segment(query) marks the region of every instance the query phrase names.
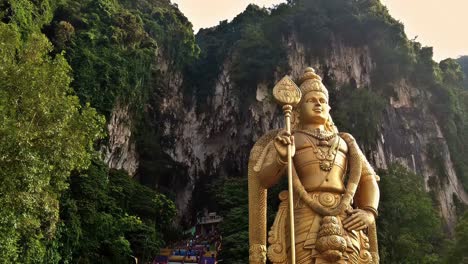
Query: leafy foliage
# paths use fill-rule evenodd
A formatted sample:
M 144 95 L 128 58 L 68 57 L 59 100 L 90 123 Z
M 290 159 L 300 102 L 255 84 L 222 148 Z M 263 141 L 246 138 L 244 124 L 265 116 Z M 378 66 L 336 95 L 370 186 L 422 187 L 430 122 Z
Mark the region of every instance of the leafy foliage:
M 468 89 L 468 56 L 462 56 L 458 58 L 457 61 L 460 65 L 463 72 L 465 76 L 464 77 L 464 85 L 465 89 Z
M 375 139 L 378 135 L 378 128 L 377 124 L 380 124 L 385 105 L 383 98 L 369 89 L 356 89 L 349 85 L 340 88 L 336 96 L 343 99 L 337 101 L 336 106 L 332 107 L 334 121 L 339 129 L 345 131 L 355 131 L 353 134 L 359 142 L 367 146 L 374 146 Z
M 215 196 L 219 204 L 221 210 L 219 213 L 224 216 L 225 221 L 223 222 L 221 226 L 223 241 L 223 249 L 220 258 L 222 259 L 229 260 L 229 263 L 248 263 L 248 216 L 248 204 L 247 185 L 247 181 L 244 177 L 239 179 L 231 178 L 226 180 L 216 186 Z
M 412 173 L 400 165 L 392 165 L 388 170 L 380 172 L 381 180 L 380 184 L 381 194 L 381 201 L 379 211 L 380 216 L 377 220 L 381 259 L 385 263 L 440 263 L 440 244 L 442 237 L 442 229 L 441 220 L 433 204 L 430 196 L 423 188 L 422 177 Z
M 460 66 L 454 59 L 447 59 L 440 62 L 440 64 L 433 67 L 432 73 L 433 79 L 430 83 L 430 87 L 433 94 L 431 107 L 439 121 L 451 153 L 456 153 L 456 155 L 451 155 L 458 176 L 462 182 L 465 190 L 468 190 L 468 161 L 465 157 L 468 153 L 468 94 L 467 90 L 463 88 L 464 75 Z
M 351 85 L 335 89 L 333 76 L 327 79 L 332 96 L 339 96 L 333 111 L 338 127 L 352 133 L 367 146 L 371 145 L 377 135 L 381 112 L 395 82 L 405 77 L 413 85 L 427 88 L 431 96 L 432 111 L 437 115 L 449 146 L 458 175 L 468 190 L 468 164 L 466 158 L 468 147 L 468 95 L 466 89 L 466 58 L 444 60 L 438 64 L 432 60 L 432 49 L 407 39 L 402 24 L 391 17 L 385 7 L 378 0 L 290 0 L 270 10 L 251 5 L 231 22 L 224 21 L 214 28 L 201 30 L 195 39 L 191 24 L 178 9 L 167 0 L 98 0 L 70 1 L 0 0 L 0 114 L 2 121 L 0 127 L 0 207 L 0 260 L 6 263 L 94 263 L 126 263 L 131 254 L 148 261 L 163 243 L 172 239 L 171 222 L 175 213 L 174 204 L 164 196 L 133 181 L 123 172 L 107 170 L 97 156 L 88 169 L 94 153 L 92 144 L 102 137 L 103 118 L 97 112 L 108 116 L 118 100 L 130 104 L 136 112 L 149 102 L 150 94 L 158 96 L 162 69 L 186 71 L 185 88 L 189 99 L 195 93 L 203 108 L 225 63 L 230 63 L 229 73 L 239 98 L 250 98 L 258 83 L 271 83 L 275 75 L 289 72 L 286 51 L 296 38 L 305 46 L 307 54 L 320 60 L 325 58 L 331 42 L 340 41 L 347 45 L 368 48 L 375 65 L 371 73 L 372 87 L 357 89 Z M 391 263 L 432 263 L 441 262 L 435 246 L 440 240 L 440 221 L 417 177 L 397 165 L 382 174 L 382 202 L 379 226 L 382 260 Z M 247 191 L 245 179 L 227 178 L 215 184 L 212 191 L 225 220 L 223 224 L 224 258 L 247 263 Z M 163 169 L 176 165 L 160 151 L 158 124 L 144 128 L 140 123 L 138 146 L 142 158 L 141 169 L 149 186 L 165 180 L 169 186 L 182 178 Z M 460 219 L 455 239 L 448 250 L 447 263 L 463 262 L 466 217 Z M 277 205 L 277 193 L 284 188 L 284 183 L 269 192 L 269 224 L 273 220 Z M 134 118 L 146 123 L 148 116 Z M 440 154 L 435 145 L 433 158 Z
M 108 172 L 95 153 L 95 142 L 103 136 L 104 118 L 86 102 L 90 102 L 102 113 L 107 114 L 117 97 L 123 96 L 135 101 L 144 97 L 144 92 L 149 90 L 148 80 L 152 75 L 151 67 L 158 49 L 166 44 L 157 45 L 148 31 L 154 30 L 157 25 L 146 27 L 145 22 L 151 22 L 151 16 L 129 8 L 131 4 L 143 2 L 89 1 L 42 1 L 13 0 L 0 2 L 0 56 L 2 60 L 0 75 L 0 112 L 2 119 L 0 130 L 1 139 L 0 178 L 0 204 L 2 208 L 0 215 L 0 258 L 2 263 L 96 263 L 127 263 L 131 254 L 149 261 L 166 240 L 170 240 L 172 221 L 175 214 L 175 205 L 164 196 L 130 179 L 127 174 L 120 172 Z M 182 40 L 173 55 L 181 54 L 187 61 L 196 56 L 197 49 L 190 24 L 168 1 L 151 1 L 151 10 L 157 7 L 164 18 L 160 21 L 163 27 L 172 27 L 172 35 L 160 30 L 158 37 L 177 35 Z M 41 30 L 51 38 L 54 47 Z M 91 159 L 96 160 L 87 171 Z M 72 67 L 75 79 L 71 78 Z M 66 59 L 70 60 L 71 68 Z
M 240 178 L 230 177 L 225 179 L 221 179 L 213 183 L 209 189 L 209 194 L 216 203 L 217 208 L 220 214 L 224 216 L 224 220 L 221 226 L 221 231 L 223 239 L 222 243 L 223 247 L 220 258 L 229 263 L 248 263 L 248 183 L 246 178 Z M 279 204 L 278 193 L 288 188 L 286 178 L 283 178 L 278 185 L 268 190 L 268 201 L 267 216 L 268 226 L 272 226 Z
M 465 213 L 459 220 L 457 225 L 455 229 L 455 236 L 453 241 L 448 241 L 449 245 L 448 249 L 445 255 L 445 263 L 463 263 L 463 264 L 467 263 L 468 257 L 468 245 L 466 242 L 468 238 L 468 212 Z
M 170 226 L 176 212 L 174 203 L 162 195 L 138 183 L 130 178 L 127 173 L 120 171 L 109 171 L 102 162 L 95 162 L 86 173 L 73 175 L 70 180 L 70 189 L 62 198 L 61 218 L 62 222 L 60 234 L 61 245 L 60 252 L 64 259 L 70 262 L 95 263 L 98 259 L 100 263 L 127 263 L 130 259 L 130 255 L 136 256 L 142 261 L 151 261 L 167 238 L 164 235 Z
M 169 62 L 171 68 L 181 68 L 198 56 L 198 47 L 195 42 L 191 24 L 169 1 L 161 0 L 116 1 L 104 0 L 94 1 L 87 0 L 83 1 L 63 1 L 58 7 L 52 24 L 48 30 L 50 36 L 57 48 L 67 50 L 66 56 L 75 72 L 75 81 L 72 85 L 83 102 L 89 102 L 97 109 L 108 116 L 117 100 L 127 103 L 138 109 L 146 100 L 153 86 L 155 65 Z
M 272 25 L 264 21 L 270 21 L 268 10 L 251 4 L 244 12 L 235 17 L 230 24 L 223 20 L 215 29 L 201 29 L 197 36 L 197 41 L 201 48 L 200 59 L 187 69 L 186 90 L 194 91 L 202 106 L 206 105 L 205 98 L 213 92 L 214 83 L 222 70 L 228 70 L 230 77 L 235 84 L 234 91 L 240 98 L 247 98 L 243 102 L 247 104 L 251 94 L 255 91 L 256 85 L 260 82 L 272 83 L 274 71 L 284 71 L 288 68 L 287 64 L 285 48 L 275 31 L 270 30 Z M 231 64 L 229 68 L 225 69 L 225 63 Z
M 60 53 L 53 57 L 49 55 L 52 45 L 42 33 L 33 31 L 22 36 L 19 27 L 15 24 L 0 23 L 0 56 L 2 60 L 0 75 L 0 114 L 2 121 L 0 127 L 0 151 L 2 155 L 0 159 L 0 205 L 2 209 L 0 213 L 0 259 L 5 262 L 38 263 L 53 258 L 47 248 L 54 240 L 59 218 L 59 199 L 61 192 L 67 188 L 67 179 L 71 171 L 87 168 L 94 151 L 93 142 L 101 137 L 104 120 L 90 105 L 81 106 L 69 85 L 71 81 L 69 64 Z
M 49 23 L 53 16 L 54 9 L 58 1 L 50 0 L 37 1 L 19 0 L 4 0 L 0 2 L 0 18 L 3 22 L 17 25 L 20 32 L 26 34 L 32 31 L 39 32 L 43 26 Z

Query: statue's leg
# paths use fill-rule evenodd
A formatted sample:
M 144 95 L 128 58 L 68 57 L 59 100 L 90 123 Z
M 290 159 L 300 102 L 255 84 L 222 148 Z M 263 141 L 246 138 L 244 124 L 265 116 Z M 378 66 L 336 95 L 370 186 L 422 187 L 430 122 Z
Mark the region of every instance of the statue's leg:
M 320 221 L 321 217 L 316 214 L 311 208 L 301 201 L 297 201 L 295 204 L 295 225 L 296 251 L 296 264 L 316 264 L 315 257 L 316 253 L 315 248 L 315 244 L 317 237 L 317 233 L 319 229 L 320 225 Z
M 320 226 L 320 217 L 316 214 L 307 206 L 296 200 L 295 205 L 295 223 L 296 259 L 296 264 L 315 264 L 314 253 L 313 254 L 318 230 Z M 279 194 L 281 202 L 274 222 L 269 232 L 268 243 L 269 241 L 268 253 L 268 257 L 273 264 L 289 264 L 291 258 L 290 253 L 289 232 L 288 196 L 286 191 Z

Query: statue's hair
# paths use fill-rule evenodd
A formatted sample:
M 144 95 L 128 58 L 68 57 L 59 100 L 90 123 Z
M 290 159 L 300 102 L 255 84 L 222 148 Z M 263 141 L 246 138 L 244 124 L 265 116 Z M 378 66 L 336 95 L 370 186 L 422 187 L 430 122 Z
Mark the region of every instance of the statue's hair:
M 310 67 L 309 67 L 305 69 L 304 74 L 300 77 L 299 81 L 300 89 L 303 95 L 304 95 L 312 91 L 320 92 L 324 94 L 326 97 L 328 101 L 329 98 L 329 94 L 327 89 L 324 84 L 323 85 L 322 78 L 317 74 L 316 74 L 314 69 Z
M 303 103 L 305 96 L 310 92 L 320 92 L 324 94 L 328 101 L 329 97 L 327 88 L 323 85 L 322 80 L 320 76 L 316 74 L 314 69 L 310 67 L 305 69 L 304 73 L 299 80 L 299 83 L 302 94 L 302 98 L 300 103 L 298 105 L 293 111 L 292 118 L 292 129 L 302 129 L 301 119 L 300 117 L 301 107 Z M 334 123 L 330 114 L 329 115 L 326 121 L 324 126 L 326 131 L 338 133 L 338 130 Z

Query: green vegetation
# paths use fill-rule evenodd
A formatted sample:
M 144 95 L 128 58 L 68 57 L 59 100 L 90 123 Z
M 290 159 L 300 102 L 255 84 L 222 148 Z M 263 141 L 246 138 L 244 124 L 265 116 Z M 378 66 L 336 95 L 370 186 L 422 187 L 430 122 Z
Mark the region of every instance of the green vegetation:
M 0 113 L 2 120 L 0 127 L 0 151 L 3 155 L 0 159 L 0 207 L 0 263 L 110 263 L 129 263 L 132 254 L 142 260 L 151 260 L 165 242 L 173 240 L 172 222 L 175 215 L 175 204 L 162 195 L 129 178 L 126 173 L 107 170 L 100 159 L 95 145 L 104 135 L 104 116 L 108 114 L 118 98 L 128 103 L 143 101 L 150 88 L 150 79 L 157 75 L 152 69 L 158 49 L 164 49 L 168 55 L 167 59 L 176 67 L 196 57 L 197 51 L 190 23 L 167 1 L 121 1 L 43 1 L 9 0 L 0 2 L 0 56 L 2 60 L 0 75 Z M 179 45 L 166 46 L 175 40 Z
M 13 16 L 18 23 L 0 23 L 0 56 L 2 60 L 0 75 L 0 114 L 2 121 L 0 127 L 0 169 L 0 208 L 0 260 L 5 263 L 40 263 L 57 258 L 53 250 L 56 245 L 55 237 L 59 220 L 59 200 L 61 193 L 68 187 L 67 180 L 71 171 L 85 169 L 89 166 L 90 160 L 94 153 L 93 142 L 102 137 L 104 119 L 89 105 L 81 106 L 69 85 L 71 81 L 70 68 L 63 55 L 49 56 L 52 46 L 45 36 L 34 28 L 26 32 L 27 25 L 36 23 L 23 17 Z M 19 8 L 20 2 L 12 2 L 12 9 Z M 38 20 L 42 21 L 42 17 L 34 16 Z
M 168 82 L 164 71 L 179 71 L 183 73 L 186 99 L 196 95 L 198 111 L 204 110 L 220 73 L 226 69 L 232 81 L 234 94 L 249 105 L 258 83 L 272 84 L 274 78 L 289 72 L 287 52 L 296 41 L 304 45 L 307 62 L 326 60 L 332 43 L 368 49 L 373 62 L 371 87 L 357 87 L 353 82 L 336 88 L 336 78 L 321 68 L 333 99 L 333 115 L 340 130 L 350 132 L 369 149 L 375 141 L 386 102 L 393 95 L 394 85 L 405 78 L 412 87 L 424 87 L 431 96 L 431 110 L 438 119 L 448 144 L 457 173 L 468 191 L 468 96 L 468 57 L 433 62 L 431 48 L 407 39 L 402 24 L 391 17 L 385 7 L 378 0 L 290 0 L 270 10 L 251 5 L 231 22 L 224 21 L 214 28 L 201 30 L 195 37 L 190 23 L 170 0 L 0 0 L 0 116 L 2 120 L 0 127 L 0 263 L 128 263 L 133 255 L 144 261 L 150 260 L 161 246 L 175 238 L 172 224 L 175 214 L 174 203 L 165 196 L 131 179 L 122 171 L 109 171 L 99 158 L 96 150 L 104 137 L 104 123 L 117 103 L 128 104 L 135 124 L 134 133 L 140 158 L 140 181 L 149 186 L 183 185 L 185 168 L 177 164 L 161 150 L 160 114 L 149 109 L 159 103 Z M 442 239 L 439 219 L 419 177 L 398 166 L 393 166 L 382 174 L 382 217 L 378 219 L 382 259 L 384 263 L 457 263 L 465 261 L 467 216 L 460 218 L 454 241 L 445 249 L 436 246 Z M 226 221 L 222 224 L 223 246 L 222 258 L 247 263 L 247 184 L 245 178 L 227 178 L 216 181 L 207 191 Z M 278 204 L 277 194 L 286 187 L 284 182 L 269 191 L 269 223 L 272 223 Z M 430 179 L 431 186 L 444 179 L 444 169 L 440 162 L 434 162 L 440 177 Z M 429 153 L 433 160 L 441 160 L 439 145 L 432 145 Z M 465 207 L 457 200 L 457 210 L 461 215 Z M 194 197 L 193 204 L 200 203 L 201 197 Z
M 82 1 L 62 0 L 57 6 L 52 22 L 44 30 L 55 45 L 55 52 L 65 51 L 65 56 L 74 70 L 74 81 L 71 85 L 83 103 L 88 102 L 102 114 L 109 118 L 112 110 L 117 104 L 129 106 L 129 116 L 134 121 L 132 130 L 140 158 L 139 163 L 139 175 L 142 183 L 152 187 L 158 186 L 162 180 L 182 178 L 180 176 L 172 177 L 174 169 L 165 169 L 177 166 L 160 148 L 160 125 L 154 117 L 161 113 L 152 111 L 160 101 L 170 81 L 168 75 L 186 68 L 198 57 L 200 51 L 196 43 L 191 24 L 170 0 L 86 0 Z
M 72 85 L 82 101 L 89 102 L 102 113 L 109 115 L 117 100 L 130 103 L 133 108 L 137 108 L 148 100 L 148 95 L 153 88 L 159 73 L 154 70 L 154 65 L 166 63 L 171 70 L 184 67 L 188 63 L 194 60 L 199 52 L 190 22 L 167 0 L 112 1 L 108 0 L 98 0 L 70 1 L 66 0 L 61 2 L 54 15 L 54 19 L 48 29 L 50 37 L 59 50 L 66 50 L 66 56 L 75 72 L 75 81 Z
M 441 257 L 442 225 L 440 217 L 436 211 L 430 196 L 424 189 L 423 178 L 419 175 L 410 172 L 400 165 L 393 165 L 386 171 L 380 171 L 381 180 L 379 186 L 381 190 L 381 202 L 379 208 L 379 212 L 380 216 L 377 221 L 378 227 L 380 257 L 383 263 L 441 263 Z
M 464 80 L 462 68 L 454 59 L 443 60 L 439 64 L 433 61 L 432 47 L 424 47 L 419 43 L 407 38 L 402 24 L 390 16 L 388 10 L 377 0 L 344 1 L 340 0 L 291 0 L 272 9 L 268 10 L 251 5 L 230 23 L 224 21 L 214 28 L 201 30 L 197 36 L 197 40 L 202 50 L 200 58 L 188 75 L 188 91 L 194 91 L 197 96 L 202 99 L 211 94 L 215 83 L 225 62 L 230 62 L 230 76 L 234 84 L 233 90 L 242 98 L 242 103 L 249 103 L 258 83 L 265 82 L 269 84 L 274 80 L 274 73 L 280 76 L 288 71 L 286 51 L 294 40 L 304 45 L 307 61 L 322 61 L 327 58 L 331 43 L 339 43 L 352 47 L 367 47 L 374 64 L 371 74 L 371 87 L 356 89 L 355 83 L 336 88 L 336 78 L 324 68 L 324 81 L 328 85 L 333 101 L 333 114 L 340 129 L 352 133 L 365 144 L 366 149 L 371 149 L 379 131 L 379 125 L 385 105 L 390 96 L 395 96 L 393 88 L 403 80 L 407 80 L 410 86 L 422 87 L 432 94 L 430 103 L 431 109 L 438 120 L 450 149 L 457 173 L 468 191 L 468 160 L 463 158 L 468 155 L 468 137 L 466 128 L 468 124 L 467 91 L 463 88 Z M 457 61 L 466 66 L 466 60 L 462 57 Z
M 224 216 L 224 220 L 221 226 L 221 232 L 223 239 L 223 249 L 219 258 L 229 263 L 237 264 L 248 263 L 248 190 L 247 192 L 248 184 L 247 178 L 239 178 L 229 177 L 231 178 L 219 179 L 209 186 L 209 190 L 207 194 L 212 200 L 216 202 L 215 206 L 220 214 Z M 287 182 L 285 177 L 281 182 L 268 191 L 268 201 L 267 216 L 268 226 L 272 226 L 279 204 L 279 200 L 278 196 L 280 192 L 287 189 Z
M 248 203 L 247 182 L 247 178 L 230 178 L 219 182 L 214 185 L 214 197 L 218 203 L 220 211 L 219 213 L 224 216 L 225 220 L 221 226 L 221 232 L 223 239 L 223 249 L 221 253 L 220 259 L 225 259 L 228 263 L 239 264 L 248 262 L 248 216 Z
M 468 245 L 466 242 L 468 238 L 468 212 L 465 213 L 459 220 L 457 225 L 455 229 L 455 238 L 451 241 L 447 241 L 449 244 L 448 249 L 446 253 L 445 262 L 448 263 L 459 263 L 463 264 L 467 263 L 468 257 Z
M 397 77 L 411 75 L 407 72 L 415 60 L 413 52 L 414 47 L 406 37 L 403 31 L 403 25 L 391 17 L 386 9 L 379 1 L 306 0 L 293 0 L 269 10 L 264 9 L 251 5 L 230 23 L 224 21 L 214 28 L 201 30 L 196 37 L 202 51 L 200 61 L 196 64 L 194 77 L 201 76 L 201 83 L 191 79 L 191 83 L 195 83 L 195 89 L 199 95 L 209 94 L 213 83 L 226 59 L 231 58 L 231 77 L 237 87 L 233 87 L 244 94 L 252 91 L 259 82 L 271 83 L 275 70 L 279 75 L 288 72 L 286 53 L 290 41 L 298 40 L 306 49 L 309 62 L 312 56 L 321 60 L 325 58 L 332 42 L 338 41 L 351 46 L 369 46 L 372 57 L 376 62 L 376 68 L 372 74 L 376 92 L 383 93 Z M 208 67 L 198 67 L 202 65 Z
M 228 70 L 232 81 L 235 85 L 234 90 L 240 98 L 247 98 L 242 102 L 248 105 L 252 93 L 255 93 L 256 85 L 261 81 L 272 84 L 274 71 L 287 69 L 286 53 L 283 44 L 279 41 L 281 36 L 275 34 L 271 27 L 275 26 L 264 21 L 269 21 L 269 10 L 250 4 L 245 11 L 234 18 L 232 22 L 222 21 L 216 28 L 202 29 L 197 35 L 197 41 L 201 49 L 200 59 L 189 68 L 187 72 L 186 90 L 195 94 L 203 106 L 203 100 L 213 93 L 213 88 L 218 76 L 224 68 L 225 63 L 230 64 Z
M 352 134 L 358 141 L 366 146 L 375 146 L 375 140 L 379 134 L 377 125 L 381 123 L 381 120 L 385 106 L 385 102 L 383 98 L 371 90 L 363 88 L 361 89 L 357 89 L 349 85 L 340 88 L 336 96 L 336 97 L 344 99 L 338 101 L 334 107 L 332 104 L 332 115 L 337 126 L 341 131 L 356 131 Z
M 465 76 L 464 77 L 464 85 L 465 89 L 468 89 L 468 56 L 462 56 L 458 58 L 457 61 L 460 65 L 463 72 Z
M 70 188 L 62 197 L 60 217 L 62 221 L 59 230 L 60 245 L 59 250 L 63 262 L 74 263 L 128 263 L 131 255 L 139 257 L 139 261 L 151 261 L 160 248 L 165 245 L 165 241 L 171 241 L 170 232 L 171 222 L 175 215 L 176 211 L 174 203 L 162 195 L 132 180 L 127 173 L 120 171 L 109 171 L 102 162 L 94 162 L 86 172 L 72 175 L 70 179 Z
M 434 94 L 432 106 L 435 114 L 439 120 L 442 130 L 447 141 L 450 153 L 452 153 L 451 158 L 454 163 L 457 174 L 464 186 L 465 190 L 468 190 L 468 159 L 465 158 L 468 154 L 468 91 L 463 88 L 463 83 L 464 75 L 459 64 L 454 59 L 447 59 L 440 62 L 439 68 L 434 69 L 435 80 L 432 88 Z

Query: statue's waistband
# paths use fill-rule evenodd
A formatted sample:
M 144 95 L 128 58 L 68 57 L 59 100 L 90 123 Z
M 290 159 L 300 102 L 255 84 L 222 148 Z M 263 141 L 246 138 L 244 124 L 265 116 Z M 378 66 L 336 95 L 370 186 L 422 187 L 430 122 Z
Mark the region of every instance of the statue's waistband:
M 308 194 L 313 200 L 317 201 L 323 206 L 329 208 L 333 208 L 337 206 L 338 206 L 341 201 L 342 194 L 337 192 L 314 191 L 310 191 L 312 192 L 308 192 Z M 295 208 L 302 208 L 307 206 L 302 200 L 295 196 L 294 200 Z M 288 197 L 288 191 L 282 191 L 279 195 L 280 200 L 284 202 L 287 201 Z

